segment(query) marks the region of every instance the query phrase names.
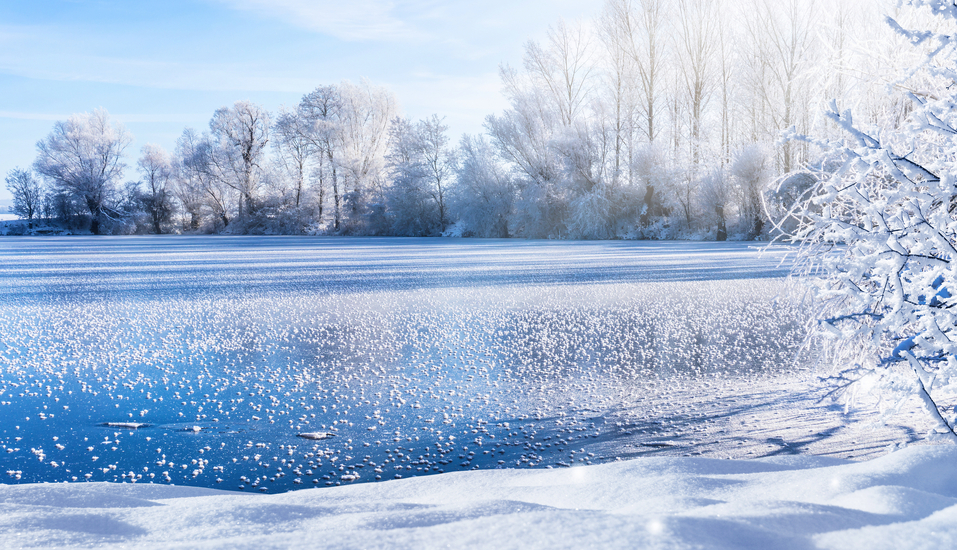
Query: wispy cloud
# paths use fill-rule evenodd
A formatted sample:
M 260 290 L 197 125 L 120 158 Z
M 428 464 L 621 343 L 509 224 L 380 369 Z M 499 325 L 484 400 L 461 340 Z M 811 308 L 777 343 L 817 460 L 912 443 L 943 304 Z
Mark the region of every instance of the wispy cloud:
M 427 40 L 430 33 L 414 23 L 441 10 L 440 3 L 426 0 L 412 1 L 388 0 L 215 0 L 234 9 L 252 11 L 281 19 L 290 24 L 346 40 L 359 41 L 416 41 Z

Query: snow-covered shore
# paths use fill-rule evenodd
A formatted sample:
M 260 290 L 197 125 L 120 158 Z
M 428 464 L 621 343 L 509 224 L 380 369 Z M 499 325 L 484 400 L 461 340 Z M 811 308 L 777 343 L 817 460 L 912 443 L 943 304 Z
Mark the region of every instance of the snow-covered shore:
M 380 483 L 296 491 L 277 495 L 241 494 L 205 489 L 156 485 L 99 483 L 0 485 L 0 547 L 200 548 L 662 548 L 782 548 L 943 549 L 957 546 L 957 446 L 915 446 L 863 463 L 807 456 L 790 456 L 751 461 L 692 458 L 645 458 L 608 464 L 548 470 L 505 470 L 460 472 Z

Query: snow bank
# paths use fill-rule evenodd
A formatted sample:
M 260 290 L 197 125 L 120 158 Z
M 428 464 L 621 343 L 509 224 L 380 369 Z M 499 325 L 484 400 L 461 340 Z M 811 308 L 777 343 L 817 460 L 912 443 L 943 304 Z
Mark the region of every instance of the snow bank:
M 243 494 L 187 487 L 95 483 L 0 486 L 0 541 L 7 547 L 62 547 L 81 546 L 155 548 L 178 547 L 226 548 L 317 547 L 342 548 L 404 547 L 585 548 L 796 548 L 936 549 L 957 547 L 957 446 L 915 446 L 866 462 L 854 463 L 831 458 L 792 456 L 750 461 L 691 458 L 649 458 L 599 465 L 550 470 L 505 470 L 461 472 L 380 483 L 296 491 L 277 495 Z

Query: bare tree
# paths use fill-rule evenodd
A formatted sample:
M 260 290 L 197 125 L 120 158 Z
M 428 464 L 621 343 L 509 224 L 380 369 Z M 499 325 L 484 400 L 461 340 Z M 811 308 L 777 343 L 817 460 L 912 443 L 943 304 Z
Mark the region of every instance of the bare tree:
M 462 225 L 463 234 L 481 237 L 494 237 L 503 238 L 513 236 L 509 226 L 515 200 L 515 191 L 513 181 L 501 162 L 496 159 L 493 147 L 480 136 L 471 136 L 465 135 L 459 145 L 461 163 L 459 167 L 453 194 L 453 203 L 456 216 Z
M 40 215 L 43 201 L 43 190 L 40 182 L 34 175 L 31 170 L 25 170 L 18 168 L 14 168 L 7 175 L 5 179 L 7 189 L 11 194 L 13 198 L 12 212 L 21 218 L 31 221 Z
M 184 218 L 182 224 L 183 228 L 188 231 L 194 231 L 198 229 L 202 219 L 203 195 L 203 187 L 199 176 L 191 165 L 188 152 L 191 148 L 191 143 L 195 138 L 194 130 L 187 128 L 177 142 L 177 149 L 171 162 L 172 174 L 170 189 L 173 195 L 179 203 L 183 212 L 189 219 Z
M 274 134 L 276 138 L 273 142 L 278 154 L 278 159 L 285 172 L 291 176 L 295 185 L 295 207 L 299 209 L 306 183 L 309 165 L 317 149 L 310 135 L 311 125 L 302 109 L 300 108 L 295 111 L 281 111 L 274 125 Z
M 103 217 L 111 218 L 115 217 L 108 207 L 108 202 L 122 177 L 125 166 L 122 161 L 124 150 L 132 140 L 132 136 L 118 123 L 114 124 L 105 109 L 99 108 L 90 113 L 77 114 L 55 124 L 51 133 L 37 144 L 38 155 L 33 168 L 59 189 L 74 196 L 85 204 L 91 216 L 90 230 L 94 234 L 99 234 Z
M 343 193 L 338 172 L 343 139 L 342 122 L 342 102 L 338 86 L 321 86 L 303 97 L 299 105 L 299 109 L 308 125 L 303 128 L 305 135 L 317 152 L 317 166 L 314 172 L 320 195 L 320 204 L 319 217 L 322 217 L 322 200 L 327 179 L 331 185 L 333 196 L 333 229 L 338 232 L 341 227 L 342 198 Z
M 209 167 L 216 178 L 239 193 L 240 198 L 239 217 L 253 213 L 256 207 L 256 195 L 261 180 L 263 156 L 269 137 L 270 122 L 268 113 L 258 105 L 245 101 L 238 101 L 230 108 L 222 108 L 216 111 L 210 123 L 210 131 L 215 146 L 210 157 Z
M 809 78 L 814 57 L 816 7 L 813 0 L 753 0 L 748 7 L 749 16 L 745 18 L 748 37 L 752 46 L 750 73 L 750 84 L 758 93 L 758 99 L 772 125 L 772 131 L 775 136 L 808 118 L 801 116 L 809 101 Z M 786 173 L 794 169 L 801 159 L 795 157 L 796 144 L 787 140 L 780 148 L 780 170 Z M 797 128 L 803 132 L 807 129 Z
M 562 230 L 564 204 L 561 186 L 561 160 L 552 146 L 553 140 L 560 127 L 559 115 L 547 106 L 542 95 L 533 89 L 512 96 L 512 107 L 498 116 L 489 116 L 486 120 L 486 128 L 501 158 L 521 175 L 515 182 L 518 194 L 515 206 L 517 215 L 513 229 L 515 233 L 537 238 L 554 235 Z M 510 70 L 503 67 L 503 73 Z
M 593 70 L 590 60 L 590 45 L 588 36 L 581 24 L 570 25 L 560 20 L 556 26 L 549 28 L 547 49 L 533 41 L 527 43 L 525 49 L 524 64 L 527 76 L 531 78 L 533 84 L 545 92 L 558 112 L 561 123 L 565 126 L 570 126 L 580 116 L 592 85 L 590 80 Z M 506 86 L 511 85 L 506 80 Z
M 610 108 L 602 109 L 609 121 L 614 138 L 611 174 L 612 184 L 617 186 L 624 178 L 630 185 L 633 181 L 633 175 L 630 169 L 632 152 L 635 146 L 636 88 L 634 81 L 638 78 L 634 58 L 630 53 L 629 47 L 633 39 L 629 12 L 622 13 L 622 5 L 627 4 L 627 0 L 609 0 L 606 4 L 599 22 L 600 37 L 603 44 L 606 62 L 605 87 Z M 627 173 L 627 177 L 623 178 L 623 171 Z
M 434 115 L 417 123 L 422 158 L 429 187 L 429 192 L 438 207 L 440 228 L 443 232 L 449 223 L 447 200 L 446 196 L 454 174 L 454 151 L 449 148 L 448 127 L 438 115 Z
M 160 146 L 153 144 L 146 144 L 141 150 L 141 156 L 137 164 L 139 169 L 143 176 L 142 184 L 145 188 L 139 201 L 150 218 L 153 232 L 159 234 L 163 232 L 163 227 L 173 215 L 173 206 L 171 193 L 169 188 L 173 173 L 171 162 L 167 153 Z
M 668 35 L 666 0 L 609 0 L 604 7 L 608 24 L 615 27 L 614 34 L 620 42 L 624 52 L 631 57 L 637 74 L 640 99 L 638 105 L 643 122 L 642 126 L 648 142 L 654 142 L 660 133 L 660 127 L 658 123 L 658 107 L 661 100 L 666 68 Z
M 398 110 L 394 95 L 385 88 L 375 86 L 365 80 L 356 85 L 345 81 L 339 85 L 341 108 L 339 120 L 341 136 L 341 152 L 339 165 L 347 187 L 345 198 L 350 216 L 351 231 L 359 231 L 366 207 L 370 199 L 380 204 L 384 203 L 384 188 L 387 174 L 385 157 L 388 151 L 389 131 L 391 123 L 395 118 Z
M 212 168 L 213 146 L 208 135 L 200 135 L 194 130 L 187 128 L 177 142 L 177 152 L 176 193 L 184 207 L 190 215 L 189 227 L 192 231 L 198 229 L 201 213 L 204 209 L 210 211 L 225 228 L 232 221 L 229 194 L 232 189 L 215 176 Z
M 691 162 L 691 179 L 695 178 L 700 160 L 705 112 L 711 98 L 717 87 L 716 56 L 719 43 L 717 4 L 710 0 L 678 0 L 678 7 L 680 24 L 676 39 L 680 53 L 681 61 L 679 69 L 682 77 L 682 83 L 687 100 L 690 132 Z
M 718 77 L 720 89 L 720 160 L 722 165 L 727 162 L 731 155 L 735 122 L 734 103 L 735 88 L 738 64 L 736 39 L 731 28 L 732 17 L 728 15 L 726 10 L 721 10 L 718 15 L 719 19 L 717 33 L 718 37 L 717 56 L 719 61 L 718 70 Z

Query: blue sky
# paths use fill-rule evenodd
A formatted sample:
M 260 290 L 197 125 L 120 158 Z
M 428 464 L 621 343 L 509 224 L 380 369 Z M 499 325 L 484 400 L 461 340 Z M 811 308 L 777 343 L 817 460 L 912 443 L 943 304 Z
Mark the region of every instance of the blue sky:
M 138 177 L 132 168 L 143 144 L 155 142 L 170 150 L 186 125 L 204 130 L 214 110 L 239 100 L 252 100 L 271 110 L 296 104 L 302 95 L 320 85 L 365 78 L 394 91 L 405 115 L 420 118 L 435 113 L 445 117 L 455 139 L 463 132 L 481 132 L 484 116 L 504 108 L 497 72 L 500 63 L 519 64 L 525 41 L 542 38 L 548 27 L 559 19 L 590 18 L 601 9 L 602 0 L 459 1 L 405 0 L 0 0 L 0 176 L 16 166 L 27 167 L 34 161 L 35 143 L 49 133 L 53 123 L 73 113 L 104 107 L 133 133 L 135 140 L 127 151 L 127 180 Z M 0 201 L 10 196 L 0 184 Z

